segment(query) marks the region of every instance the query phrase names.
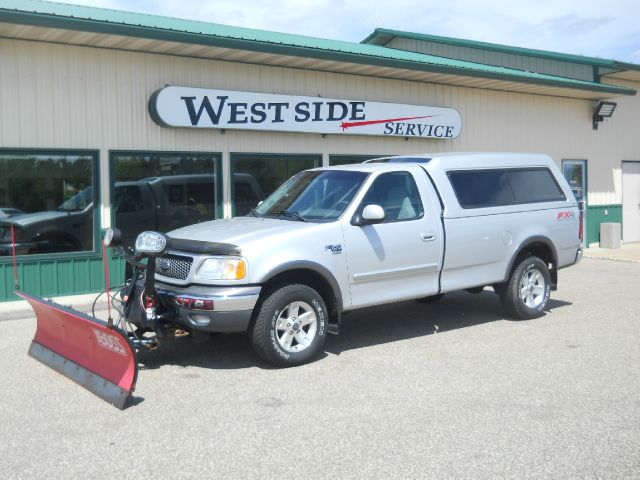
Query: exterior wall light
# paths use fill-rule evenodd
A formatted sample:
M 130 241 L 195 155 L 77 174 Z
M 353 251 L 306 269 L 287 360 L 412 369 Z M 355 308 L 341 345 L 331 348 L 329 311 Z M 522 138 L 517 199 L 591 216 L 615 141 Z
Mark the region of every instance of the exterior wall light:
M 606 118 L 611 117 L 617 105 L 618 104 L 614 102 L 600 101 L 594 110 L 593 115 L 593 129 L 596 130 L 598 129 L 598 123 L 603 121 L 605 117 Z

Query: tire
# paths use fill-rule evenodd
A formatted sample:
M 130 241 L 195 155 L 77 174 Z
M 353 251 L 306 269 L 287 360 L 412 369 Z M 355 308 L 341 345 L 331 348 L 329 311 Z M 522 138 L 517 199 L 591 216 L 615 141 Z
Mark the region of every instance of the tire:
M 263 360 L 275 366 L 288 367 L 305 364 L 317 357 L 323 348 L 329 316 L 325 303 L 320 295 L 313 289 L 305 285 L 297 284 L 289 284 L 277 287 L 268 292 L 260 306 L 256 318 L 250 331 L 252 344 L 255 351 Z
M 439 301 L 444 295 L 445 294 L 435 294 L 437 295 L 433 295 L 417 299 L 416 301 L 420 303 L 435 303 Z
M 504 309 L 508 315 L 517 319 L 532 319 L 542 316 L 550 295 L 551 280 L 549 271 L 545 262 L 537 257 L 529 257 L 522 260 L 514 269 L 507 283 L 496 289 Z

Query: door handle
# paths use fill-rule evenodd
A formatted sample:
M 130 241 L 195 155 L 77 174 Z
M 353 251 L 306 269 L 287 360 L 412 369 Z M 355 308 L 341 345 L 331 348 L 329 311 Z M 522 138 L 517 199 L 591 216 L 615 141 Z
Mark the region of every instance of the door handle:
M 421 239 L 426 242 L 433 241 L 436 239 L 436 234 L 433 232 L 424 232 L 420 234 Z

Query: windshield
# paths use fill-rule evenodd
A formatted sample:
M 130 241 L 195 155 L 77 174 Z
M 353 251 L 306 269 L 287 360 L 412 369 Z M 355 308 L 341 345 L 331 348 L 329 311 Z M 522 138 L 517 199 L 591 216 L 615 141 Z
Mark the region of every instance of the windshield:
M 57 209 L 59 211 L 77 211 L 82 210 L 86 208 L 93 203 L 93 194 L 92 187 L 88 187 L 78 193 L 61 204 Z
M 337 219 L 346 209 L 362 185 L 368 174 L 363 172 L 336 170 L 322 170 L 318 171 L 305 171 L 293 177 L 283 184 L 251 213 L 257 216 L 280 216 L 288 220 L 309 221 L 331 221 Z

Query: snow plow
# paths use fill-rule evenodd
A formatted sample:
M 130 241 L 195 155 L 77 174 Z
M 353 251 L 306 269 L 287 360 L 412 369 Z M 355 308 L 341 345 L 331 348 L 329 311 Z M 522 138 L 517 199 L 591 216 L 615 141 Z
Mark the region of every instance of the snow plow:
M 18 295 L 28 301 L 36 314 L 37 322 L 37 331 L 29 349 L 29 355 L 79 384 L 120 409 L 124 408 L 135 387 L 138 371 L 135 350 L 126 333 L 119 328 L 108 323 L 75 310 L 17 290 Z
M 90 315 L 19 290 L 14 253 L 14 272 L 16 293 L 30 304 L 36 314 L 37 329 L 29 350 L 29 355 L 67 377 L 118 408 L 124 409 L 135 389 L 138 371 L 137 353 L 142 349 L 153 350 L 158 346 L 158 339 L 184 335 L 185 331 L 166 323 L 159 324 L 160 320 L 171 317 L 176 311 L 169 306 L 163 308 L 164 314 L 157 314 L 158 299 L 154 285 L 155 259 L 153 253 L 139 253 L 131 247 L 123 247 L 118 244 L 121 233 L 116 229 L 108 229 L 103 242 L 106 285 L 109 285 L 107 262 L 107 246 L 118 250 L 128 263 L 126 283 L 112 293 L 108 288 L 97 297 L 107 294 L 108 321 L 97 318 L 94 311 Z M 116 321 L 112 319 L 112 308 L 116 314 Z

